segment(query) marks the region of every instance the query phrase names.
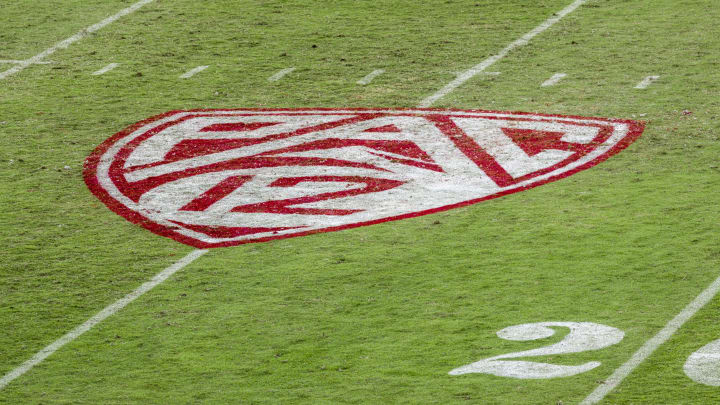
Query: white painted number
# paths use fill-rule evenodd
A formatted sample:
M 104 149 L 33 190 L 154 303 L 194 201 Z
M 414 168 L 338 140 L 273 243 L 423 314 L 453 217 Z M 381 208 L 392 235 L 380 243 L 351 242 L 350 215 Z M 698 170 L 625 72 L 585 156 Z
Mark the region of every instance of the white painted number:
M 544 379 L 576 375 L 593 369 L 599 366 L 601 362 L 593 361 L 574 366 L 505 359 L 565 354 L 601 349 L 618 343 L 623 339 L 624 333 L 619 329 L 599 324 L 587 322 L 540 322 L 511 326 L 496 332 L 501 339 L 516 341 L 530 341 L 546 338 L 555 334 L 555 330 L 549 327 L 563 327 L 571 329 L 563 340 L 552 345 L 530 350 L 494 356 L 450 371 L 449 375 L 460 375 L 470 373 L 482 373 L 505 377 L 510 377 L 524 379 Z
M 695 382 L 711 386 L 720 386 L 720 339 L 709 343 L 690 355 L 683 367 L 685 374 Z

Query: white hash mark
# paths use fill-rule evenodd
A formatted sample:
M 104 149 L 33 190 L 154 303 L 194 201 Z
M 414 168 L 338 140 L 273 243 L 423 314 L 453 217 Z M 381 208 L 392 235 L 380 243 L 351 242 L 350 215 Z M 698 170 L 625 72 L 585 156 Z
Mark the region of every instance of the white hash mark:
M 366 85 L 370 83 L 374 78 L 384 73 L 386 71 L 383 69 L 378 69 L 373 71 L 355 83 L 362 85 Z
M 660 76 L 656 75 L 651 75 L 653 76 L 648 76 L 645 78 L 635 86 L 635 89 L 644 89 L 648 87 L 652 83 L 660 78 Z
M 25 60 L 14 60 L 2 59 L 1 61 L 0 59 L 0 64 L 22 64 L 26 62 Z M 53 63 L 50 61 L 39 61 L 35 62 L 29 62 L 32 64 L 48 64 Z
M 270 82 L 274 82 L 280 80 L 281 78 L 295 70 L 295 67 L 291 67 L 289 68 L 283 69 L 274 74 L 267 79 Z
M 497 54 L 489 57 L 464 72 L 455 79 L 432 95 L 423 100 L 418 107 L 424 108 L 430 106 L 438 100 L 453 91 L 458 87 L 466 82 L 506 56 L 514 49 L 528 44 L 531 39 L 543 32 L 555 24 L 568 14 L 569 14 L 589 0 L 577 0 L 557 13 L 532 30 L 508 45 Z
M 117 63 L 110 63 L 104 67 L 92 73 L 92 75 L 98 76 L 96 75 L 101 75 L 110 71 L 114 69 L 120 65 Z
M 541 84 L 541 87 L 545 87 L 552 86 L 556 84 L 561 80 L 567 76 L 567 74 L 565 73 L 556 73 L 550 78 Z
M 179 78 L 184 79 L 190 78 L 198 73 L 203 71 L 209 67 L 208 65 L 204 65 L 202 66 L 198 66 L 179 76 Z

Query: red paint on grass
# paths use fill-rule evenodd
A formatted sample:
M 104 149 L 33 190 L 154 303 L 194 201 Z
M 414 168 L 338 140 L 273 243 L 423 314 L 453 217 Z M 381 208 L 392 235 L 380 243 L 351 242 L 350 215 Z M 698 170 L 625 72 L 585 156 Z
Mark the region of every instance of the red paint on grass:
M 158 234 L 200 248 L 229 246 L 334 231 L 424 215 L 472 204 L 539 186 L 568 176 L 591 167 L 624 149 L 642 133 L 643 123 L 626 120 L 474 110 L 400 109 L 374 110 L 355 109 L 250 109 L 173 111 L 136 123 L 105 141 L 86 159 L 84 177 L 89 189 L 115 213 Z

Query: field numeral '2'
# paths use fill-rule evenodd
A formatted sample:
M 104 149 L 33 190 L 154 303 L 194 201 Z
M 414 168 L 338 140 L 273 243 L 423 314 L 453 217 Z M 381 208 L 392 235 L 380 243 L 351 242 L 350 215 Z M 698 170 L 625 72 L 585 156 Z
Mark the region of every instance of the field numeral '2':
M 710 386 L 720 386 L 720 338 L 707 344 L 690 355 L 683 367 L 685 374 L 694 381 L 698 383 Z
M 555 330 L 549 327 L 563 327 L 571 329 L 563 340 L 552 345 L 525 351 L 503 354 L 478 361 L 455 369 L 449 372 L 450 375 L 460 375 L 470 373 L 482 373 L 505 377 L 525 379 L 543 379 L 573 376 L 593 369 L 602 364 L 596 360 L 575 366 L 507 359 L 541 356 L 575 353 L 593 350 L 599 350 L 618 343 L 623 339 L 624 333 L 619 329 L 599 324 L 588 322 L 538 322 L 507 327 L 497 332 L 499 338 L 514 341 L 531 341 L 546 338 L 555 334 Z

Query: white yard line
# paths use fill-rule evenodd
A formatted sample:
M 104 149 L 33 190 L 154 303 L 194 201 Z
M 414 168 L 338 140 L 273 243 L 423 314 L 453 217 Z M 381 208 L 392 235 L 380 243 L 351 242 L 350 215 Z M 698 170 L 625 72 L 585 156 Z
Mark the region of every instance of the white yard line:
M 64 335 L 38 352 L 31 358 L 5 375 L 0 380 L 0 391 L 4 388 L 11 382 L 25 373 L 41 362 L 46 358 L 68 343 L 74 340 L 89 330 L 96 325 L 117 312 L 139 297 L 146 293 L 189 264 L 206 253 L 207 250 L 198 249 L 193 251 L 159 273 L 132 292 L 108 306 L 85 322 Z
M 386 71 L 383 69 L 378 69 L 373 71 L 355 83 L 362 85 L 366 85 L 370 83 L 374 78 L 384 73 Z
M 202 66 L 198 66 L 179 76 L 179 78 L 184 79 L 190 78 L 191 77 L 200 72 L 201 72 L 209 67 L 209 65 L 204 65 Z
M 104 67 L 92 73 L 92 75 L 101 75 L 110 71 L 114 69 L 120 65 L 117 63 L 110 63 Z
M 19 72 L 31 65 L 39 63 L 45 58 L 51 55 L 57 51 L 63 49 L 112 23 L 122 17 L 132 13 L 155 0 L 141 0 L 96 24 L 82 30 L 70 37 L 57 43 L 51 47 L 32 57 L 3 72 L 0 72 L 0 80 Z
M 652 83 L 660 78 L 660 76 L 654 75 L 652 76 L 648 76 L 645 78 L 635 86 L 635 89 L 644 89 L 648 87 Z
M 281 78 L 295 70 L 295 67 L 291 67 L 289 68 L 283 69 L 274 74 L 267 79 L 270 82 L 274 82 L 280 80 Z
M 577 0 L 562 10 L 558 12 L 538 26 L 518 39 L 508 45 L 497 54 L 489 57 L 478 64 L 460 74 L 457 78 L 432 95 L 423 100 L 418 107 L 428 107 L 441 98 L 445 96 L 470 79 L 482 72 L 486 69 L 506 56 L 510 52 L 516 48 L 524 46 L 533 38 L 546 30 L 555 24 L 568 14 L 569 14 L 589 0 Z
M 559 82 L 561 80 L 567 76 L 567 74 L 565 73 L 556 73 L 550 78 L 541 84 L 541 87 L 544 87 L 553 86 Z
M 718 277 L 702 292 L 677 315 L 664 326 L 657 334 L 647 341 L 633 354 L 631 358 L 613 372 L 613 374 L 600 385 L 580 403 L 584 405 L 594 404 L 602 400 L 606 395 L 617 387 L 634 369 L 651 355 L 658 347 L 664 343 L 690 318 L 703 307 L 717 294 L 720 289 L 720 277 Z

